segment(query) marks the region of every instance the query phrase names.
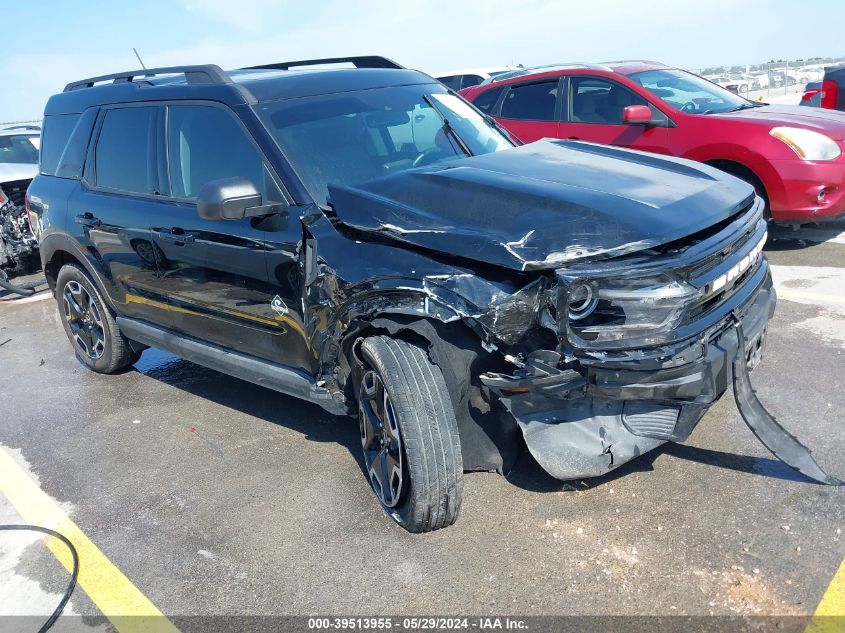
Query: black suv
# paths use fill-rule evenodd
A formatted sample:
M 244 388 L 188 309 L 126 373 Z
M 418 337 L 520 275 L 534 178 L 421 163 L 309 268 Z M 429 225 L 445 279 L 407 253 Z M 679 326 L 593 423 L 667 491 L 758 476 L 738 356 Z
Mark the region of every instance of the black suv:
M 406 530 L 425 531 L 450 525 L 459 514 L 465 470 L 509 470 L 523 441 L 542 467 L 561 480 L 601 475 L 667 441 L 683 441 L 736 372 L 742 377 L 757 360 L 775 299 L 768 266 L 761 252 L 766 236 L 762 203 L 749 185 L 706 165 L 606 146 L 549 139 L 518 147 L 496 125 L 433 78 L 376 56 L 273 64 L 229 72 L 211 65 L 133 71 L 71 83 L 46 106 L 40 169 L 28 192 L 32 221 L 39 233 L 41 258 L 71 343 L 80 360 L 97 373 L 114 373 L 130 366 L 148 345 L 297 398 L 314 401 L 332 413 L 358 415 L 365 468 L 379 502 Z M 349 61 L 355 68 L 292 68 Z

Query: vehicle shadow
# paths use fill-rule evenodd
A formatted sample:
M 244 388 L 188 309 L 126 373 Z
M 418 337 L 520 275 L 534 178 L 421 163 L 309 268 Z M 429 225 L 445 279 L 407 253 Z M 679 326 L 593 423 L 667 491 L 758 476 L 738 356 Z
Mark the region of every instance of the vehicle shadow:
M 193 363 L 152 348 L 145 351 L 142 357 L 133 368 L 138 372 L 195 396 L 300 433 L 310 441 L 336 443 L 346 448 L 364 473 L 365 469 L 362 453 L 357 420 L 347 416 L 334 416 L 315 404 L 283 394 Z
M 148 349 L 134 367 L 135 371 L 201 398 L 300 433 L 310 441 L 336 443 L 346 448 L 359 467 L 366 481 L 367 476 L 362 454 L 357 421 L 350 417 L 332 415 L 316 405 L 218 372 L 154 349 Z M 653 461 L 664 454 L 705 465 L 788 481 L 812 482 L 776 459 L 741 455 L 679 444 L 667 443 L 639 457 L 600 477 L 564 482 L 553 478 L 540 467 L 522 442 L 521 451 L 513 467 L 506 477 L 509 483 L 526 491 L 544 493 L 567 491 L 588 490 L 633 473 L 654 471 Z
M 508 481 L 517 487 L 534 492 L 569 492 L 589 490 L 636 472 L 649 472 L 654 470 L 653 462 L 662 455 L 667 455 L 685 460 L 718 468 L 752 474 L 760 475 L 766 478 L 806 483 L 818 483 L 794 471 L 780 460 L 764 457 L 748 456 L 674 443 L 667 443 L 639 457 L 600 477 L 564 482 L 557 480 L 544 471 L 525 448 L 519 459 L 507 477 Z
M 809 248 L 829 241 L 839 237 L 845 232 L 845 222 L 839 220 L 835 221 L 801 225 L 796 228 L 786 226 L 770 225 L 768 238 L 763 251 L 791 251 Z

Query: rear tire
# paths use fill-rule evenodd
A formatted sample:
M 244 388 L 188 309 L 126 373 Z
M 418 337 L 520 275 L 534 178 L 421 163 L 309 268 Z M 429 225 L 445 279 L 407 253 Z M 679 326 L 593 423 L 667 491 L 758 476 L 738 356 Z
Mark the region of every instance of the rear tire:
M 127 338 L 120 332 L 113 315 L 96 286 L 85 271 L 79 265 L 71 263 L 63 266 L 57 275 L 56 294 L 60 314 L 66 334 L 78 358 L 92 371 L 105 374 L 117 373 L 135 363 L 140 357 L 140 352 L 133 351 Z
M 409 532 L 426 532 L 449 526 L 457 520 L 463 493 L 463 471 L 460 441 L 453 405 L 441 371 L 429 358 L 425 350 L 414 344 L 384 336 L 374 336 L 363 341 L 359 350 L 366 367 L 360 384 L 356 386 L 359 405 L 359 423 L 367 473 L 376 496 L 387 513 Z

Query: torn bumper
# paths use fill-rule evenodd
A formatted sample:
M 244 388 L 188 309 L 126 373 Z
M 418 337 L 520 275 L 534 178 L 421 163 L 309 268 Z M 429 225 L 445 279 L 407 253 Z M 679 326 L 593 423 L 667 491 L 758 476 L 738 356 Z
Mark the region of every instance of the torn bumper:
M 732 316 L 698 336 L 657 355 L 644 354 L 641 360 L 615 361 L 611 359 L 582 361 L 577 371 L 555 369 L 553 359 L 534 363 L 529 376 L 481 375 L 481 381 L 497 394 L 519 424 L 529 451 L 547 472 L 558 479 L 568 480 L 602 475 L 668 441 L 682 441 L 687 438 L 710 405 L 724 393 L 732 379 L 732 363 L 738 352 L 738 337 Z M 776 299 L 770 275 L 766 269 L 765 277 L 746 304 L 734 312 L 743 325 L 746 343 L 742 352 L 749 367 L 756 365 L 762 353 L 767 324 L 773 313 Z

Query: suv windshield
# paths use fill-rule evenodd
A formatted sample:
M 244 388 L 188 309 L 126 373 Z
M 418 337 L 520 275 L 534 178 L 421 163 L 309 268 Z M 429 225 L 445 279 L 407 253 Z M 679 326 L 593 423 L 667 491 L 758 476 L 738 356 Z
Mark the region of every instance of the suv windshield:
M 328 199 L 328 185 L 357 185 L 388 175 L 431 164 L 510 148 L 514 145 L 478 112 L 437 83 L 384 88 L 262 103 L 254 107 L 317 203 L 323 205 Z
M 630 79 L 640 84 L 657 97 L 674 107 L 685 112 L 704 114 L 726 112 L 751 107 L 755 104 L 713 83 L 691 73 L 675 69 L 658 69 L 629 74 Z
M 38 139 L 38 135 L 0 135 L 0 163 L 29 164 L 37 164 L 39 159 L 37 145 Z

